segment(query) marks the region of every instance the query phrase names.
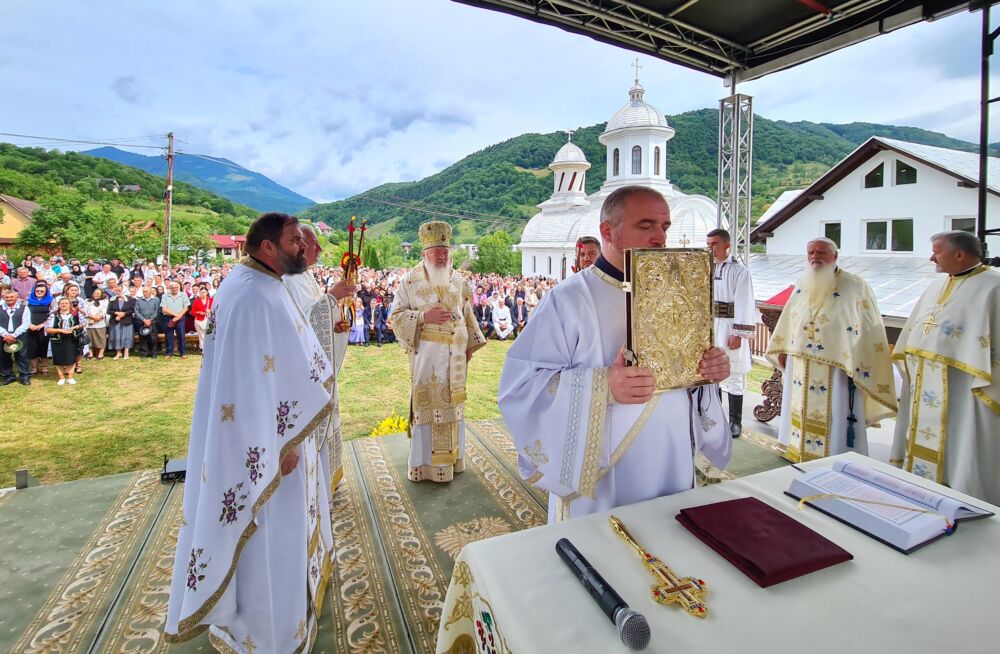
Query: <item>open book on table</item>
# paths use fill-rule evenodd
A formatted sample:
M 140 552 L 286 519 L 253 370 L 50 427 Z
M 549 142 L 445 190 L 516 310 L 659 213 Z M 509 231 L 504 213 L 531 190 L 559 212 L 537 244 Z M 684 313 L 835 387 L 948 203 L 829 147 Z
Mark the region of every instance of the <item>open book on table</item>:
M 808 498 L 809 505 L 907 554 L 923 545 L 951 532 L 958 522 L 992 516 L 992 513 L 861 464 L 838 461 L 831 467 L 819 467 L 808 470 L 794 479 L 786 494 L 798 500 Z

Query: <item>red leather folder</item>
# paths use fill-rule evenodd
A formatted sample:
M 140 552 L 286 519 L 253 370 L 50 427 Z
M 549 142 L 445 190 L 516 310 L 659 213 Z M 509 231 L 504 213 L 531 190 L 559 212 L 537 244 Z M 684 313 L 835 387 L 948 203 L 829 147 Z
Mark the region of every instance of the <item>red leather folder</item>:
M 683 526 L 742 571 L 762 588 L 786 581 L 852 559 L 851 554 L 794 519 L 753 497 L 747 497 L 684 509 L 675 517 Z

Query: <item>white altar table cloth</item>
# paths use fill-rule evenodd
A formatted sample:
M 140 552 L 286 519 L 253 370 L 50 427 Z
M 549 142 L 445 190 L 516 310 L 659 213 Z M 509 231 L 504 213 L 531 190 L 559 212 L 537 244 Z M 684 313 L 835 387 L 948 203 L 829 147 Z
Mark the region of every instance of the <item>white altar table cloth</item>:
M 907 556 L 811 508 L 796 509 L 797 502 L 784 494 L 797 470 L 787 467 L 579 518 L 470 544 L 460 553 L 442 614 L 436 652 L 447 652 L 453 645 L 480 646 L 480 627 L 497 652 L 540 653 L 628 652 L 612 625 L 553 550 L 557 539 L 567 536 L 632 608 L 647 616 L 653 635 L 647 652 L 807 652 L 811 654 L 884 653 L 1000 653 L 1000 516 L 960 524 L 955 532 Z M 763 589 L 685 529 L 674 519 L 679 509 L 751 495 L 790 515 L 853 554 L 854 560 Z M 607 524 L 610 512 L 621 518 L 638 542 L 682 576 L 694 576 L 707 581 L 709 616 L 702 621 L 687 614 L 679 607 L 654 604 L 650 596 L 651 578 L 631 549 Z M 805 469 L 847 458 L 1000 513 L 1000 509 L 854 452 L 799 465 Z

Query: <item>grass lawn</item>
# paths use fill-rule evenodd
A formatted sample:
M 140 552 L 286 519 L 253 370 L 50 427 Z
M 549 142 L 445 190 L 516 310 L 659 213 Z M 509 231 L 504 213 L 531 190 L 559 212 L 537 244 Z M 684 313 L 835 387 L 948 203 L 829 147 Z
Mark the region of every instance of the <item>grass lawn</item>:
M 45 484 L 162 466 L 162 456 L 183 456 L 187 446 L 194 397 L 201 358 L 196 353 L 185 360 L 143 359 L 86 361 L 77 386 L 57 386 L 55 373 L 34 377 L 30 388 L 15 384 L 0 388 L 0 447 L 0 488 L 14 485 L 14 471 L 23 467 Z M 394 413 L 405 417 L 408 412 L 409 376 L 407 358 L 399 344 L 380 347 L 350 347 L 341 375 L 340 402 L 345 440 L 367 435 L 377 424 Z M 492 342 L 477 353 L 470 366 L 466 415 L 470 420 L 499 416 L 496 401 L 500 371 L 509 343 Z
M 14 484 L 14 471 L 23 467 L 45 484 L 162 466 L 162 456 L 179 457 L 186 452 L 200 357 L 196 353 L 185 360 L 143 359 L 87 361 L 77 386 L 57 386 L 55 372 L 35 377 L 30 388 L 15 384 L 0 388 L 0 449 L 0 489 Z M 408 415 L 409 377 L 407 357 L 397 343 L 381 347 L 350 347 L 340 377 L 342 427 L 345 440 L 366 436 L 380 422 L 391 415 Z M 491 341 L 473 357 L 467 385 L 466 417 L 471 420 L 499 417 L 496 401 L 500 372 L 510 342 Z M 748 377 L 748 388 L 759 393 L 760 383 L 771 375 L 771 369 L 756 365 Z

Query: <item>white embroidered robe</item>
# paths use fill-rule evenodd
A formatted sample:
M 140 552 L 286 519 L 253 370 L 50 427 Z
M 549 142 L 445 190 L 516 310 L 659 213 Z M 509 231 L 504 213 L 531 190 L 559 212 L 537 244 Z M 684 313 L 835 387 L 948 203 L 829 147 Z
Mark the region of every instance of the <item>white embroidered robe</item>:
M 730 461 L 732 444 L 716 385 L 662 392 L 645 405 L 615 404 L 608 389 L 608 373 L 626 339 L 625 295 L 620 283 L 594 265 L 555 286 L 535 309 L 530 322 L 508 351 L 499 387 L 499 407 L 514 438 L 521 476 L 550 494 L 548 517 L 550 523 L 690 489 L 694 484 L 694 455 L 700 450 L 716 466 L 723 469 Z
M 719 384 L 724 392 L 741 396 L 745 388 L 745 377 L 752 367 L 750 340 L 755 336 L 755 326 L 758 321 L 751 276 L 749 269 L 730 255 L 725 261 L 713 265 L 713 299 L 717 302 L 733 303 L 734 307 L 733 318 L 715 316 L 714 321 L 715 344 L 726 352 L 730 360 L 731 376 Z M 740 347 L 733 350 L 729 349 L 727 342 L 730 335 L 741 336 Z
M 329 484 L 320 461 L 315 430 L 332 408 L 326 384 L 333 369 L 280 278 L 249 258 L 234 268 L 219 288 L 210 316 L 188 447 L 182 525 L 178 537 L 165 631 L 169 641 L 186 641 L 207 629 L 216 649 L 251 654 L 309 651 L 316 637 L 319 608 L 331 568 L 333 547 L 328 498 Z M 280 475 L 280 461 L 291 451 L 299 451 L 299 463 L 288 476 Z
M 331 494 L 343 478 L 343 446 L 339 408 L 339 396 L 338 377 L 346 355 L 350 331 L 336 332 L 335 328 L 342 315 L 337 301 L 320 287 L 311 271 L 307 270 L 304 274 L 282 276 L 283 282 L 308 320 L 320 344 L 334 368 L 333 378 L 326 385 L 332 396 L 333 409 L 320 427 L 318 434 L 321 460 L 331 487 Z
M 996 344 L 1000 342 L 1000 273 L 996 269 L 981 267 L 968 275 L 953 277 L 943 275 L 927 288 L 902 330 L 893 354 L 904 374 L 899 415 L 896 424 L 891 461 L 908 470 L 994 504 L 1000 503 L 1000 383 L 1000 356 Z
M 394 300 L 390 316 L 398 342 L 408 352 L 411 374 L 410 444 L 408 477 L 412 481 L 450 481 L 455 473 L 464 471 L 464 404 L 466 396 L 467 355 L 485 345 L 486 341 L 480 330 L 471 306 L 471 289 L 460 273 L 453 270 L 448 289 L 431 288 L 422 262 L 404 276 Z M 423 322 L 423 313 L 436 305 L 452 312 L 452 320 L 436 326 Z
M 890 355 L 884 326 L 873 291 L 864 279 L 837 267 L 829 295 L 815 306 L 810 303 L 806 291 L 797 287 L 784 308 L 769 342 L 767 357 L 776 366 L 780 354 L 787 355 L 779 436 L 779 441 L 786 446 L 786 458 L 794 462 L 830 456 L 852 450 L 867 455 L 866 427 L 896 414 L 897 404 Z M 848 428 L 853 414 L 854 443 L 850 443 Z M 855 385 L 852 413 L 848 379 Z

